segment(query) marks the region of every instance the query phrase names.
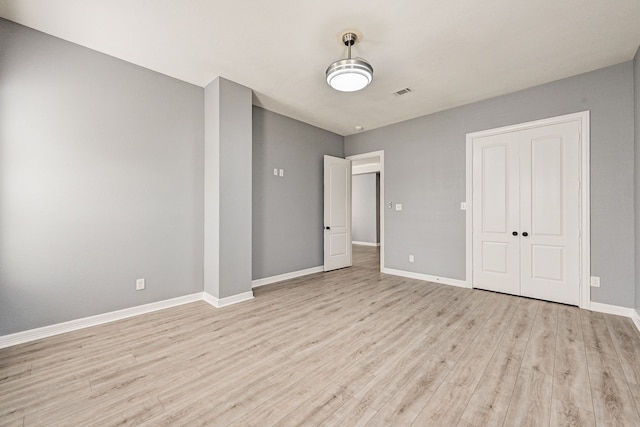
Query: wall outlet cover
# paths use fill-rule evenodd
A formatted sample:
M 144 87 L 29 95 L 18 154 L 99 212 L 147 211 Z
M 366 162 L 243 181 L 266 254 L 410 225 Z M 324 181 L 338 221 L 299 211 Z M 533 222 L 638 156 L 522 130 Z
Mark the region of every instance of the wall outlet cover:
M 145 279 L 143 278 L 141 279 L 137 279 L 136 282 L 136 290 L 144 290 L 145 288 Z

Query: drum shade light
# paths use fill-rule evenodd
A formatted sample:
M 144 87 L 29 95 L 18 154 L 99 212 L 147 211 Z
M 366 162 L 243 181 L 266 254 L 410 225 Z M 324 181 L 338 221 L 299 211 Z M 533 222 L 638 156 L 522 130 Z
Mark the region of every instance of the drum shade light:
M 373 68 L 367 61 L 361 58 L 351 58 L 351 48 L 355 43 L 358 37 L 353 33 L 345 33 L 342 37 L 342 41 L 348 49 L 348 57 L 334 62 L 326 69 L 326 82 L 334 89 L 343 92 L 352 92 L 360 90 L 364 88 L 370 84 L 373 78 Z

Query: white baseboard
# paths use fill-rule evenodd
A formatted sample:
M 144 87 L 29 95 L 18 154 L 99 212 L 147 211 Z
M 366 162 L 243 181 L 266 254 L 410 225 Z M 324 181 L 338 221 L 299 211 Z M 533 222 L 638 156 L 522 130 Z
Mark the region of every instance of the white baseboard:
M 352 241 L 352 244 L 356 245 L 367 246 L 377 247 L 380 246 L 380 243 L 368 242 L 356 241 Z
M 594 302 L 591 302 L 589 309 L 592 311 L 622 316 L 631 318 L 639 332 L 640 330 L 640 314 L 633 308 L 624 307 Z
M 638 330 L 640 333 L 640 313 L 636 310 L 634 310 L 634 313 L 632 319 Z
M 589 309 L 592 311 L 622 316 L 633 318 L 635 312 L 634 308 L 623 307 L 619 306 L 600 303 L 595 302 L 591 301 Z
M 319 266 L 306 269 L 278 275 L 260 279 L 252 280 L 252 288 L 254 288 L 278 282 L 295 278 L 324 271 L 323 266 Z
M 635 309 L 633 314 L 632 319 L 638 330 L 640 333 L 640 312 L 639 312 L 636 310 Z
M 202 295 L 202 300 L 217 308 L 219 308 L 234 304 L 245 301 L 250 300 L 254 298 L 253 291 L 247 292 L 223 298 L 218 298 L 204 291 Z
M 411 272 L 402 270 L 398 270 L 389 268 L 384 268 L 380 271 L 383 273 L 416 279 L 426 281 L 445 284 L 460 287 L 469 288 L 467 282 L 462 280 L 456 279 L 433 276 L 420 273 Z
M 85 328 L 119 320 L 176 306 L 201 300 L 203 299 L 202 293 L 193 294 L 156 302 L 106 313 L 60 323 L 2 336 L 0 336 L 0 348 L 4 348 L 15 345 Z

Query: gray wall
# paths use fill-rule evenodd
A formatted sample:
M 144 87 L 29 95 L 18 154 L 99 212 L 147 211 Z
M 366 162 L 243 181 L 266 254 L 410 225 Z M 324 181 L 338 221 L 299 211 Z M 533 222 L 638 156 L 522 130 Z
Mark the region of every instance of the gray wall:
M 629 62 L 506 95 L 346 137 L 344 154 L 351 155 L 385 149 L 385 200 L 403 204 L 403 211 L 387 210 L 385 218 L 385 267 L 462 280 L 465 280 L 465 212 L 459 209 L 460 202 L 465 200 L 465 137 L 466 133 L 587 110 L 591 110 L 591 273 L 602 278 L 601 288 L 592 288 L 592 301 L 629 307 L 634 302 L 634 257 L 626 254 L 634 254 L 634 152 L 633 62 Z M 415 264 L 408 263 L 408 254 L 415 254 Z
M 219 253 L 220 277 L 219 297 L 223 298 L 251 291 L 252 251 L 252 90 L 229 80 L 218 78 L 220 86 L 220 150 L 219 154 L 220 188 L 219 214 L 220 222 L 220 249 Z
M 202 291 L 203 275 L 203 89 L 0 19 L 0 335 L 6 334 Z M 145 277 L 147 290 L 135 292 L 135 279 Z
M 378 173 L 368 173 L 366 174 L 357 174 L 352 176 L 352 240 L 357 242 L 378 243 L 378 233 L 379 195 L 377 192 Z
M 344 156 L 343 137 L 301 122 L 254 106 L 253 115 L 253 280 L 323 265 L 323 155 Z M 273 168 L 284 169 L 284 177 L 273 176 Z
M 640 314 L 640 47 L 634 57 L 634 90 L 635 112 L 634 122 L 635 134 L 635 309 Z
M 220 213 L 219 209 L 220 193 L 220 160 L 219 156 L 220 113 L 220 85 L 217 78 L 204 89 L 204 216 L 204 268 L 203 291 L 219 299 L 220 254 Z

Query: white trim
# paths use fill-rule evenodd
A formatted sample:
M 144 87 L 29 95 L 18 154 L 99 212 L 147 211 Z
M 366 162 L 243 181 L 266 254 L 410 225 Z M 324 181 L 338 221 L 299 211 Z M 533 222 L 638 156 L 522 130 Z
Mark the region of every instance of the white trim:
M 580 253 L 581 283 L 580 307 L 585 308 L 591 306 L 591 289 L 590 282 L 591 272 L 590 268 L 591 262 L 591 242 L 590 199 L 590 111 L 586 111 L 578 113 L 577 117 L 580 123 L 581 136 L 580 141 L 581 146 L 580 157 L 580 178 L 581 182 L 580 191 L 581 206 L 580 207 L 581 221 L 580 225 L 581 229 Z
M 357 241 L 352 241 L 352 244 L 356 245 L 365 246 L 377 247 L 380 246 L 380 243 L 369 242 Z
M 621 316 L 633 318 L 635 313 L 635 309 L 631 308 L 614 305 L 605 304 L 603 303 L 591 302 L 589 310 L 596 312 Z
M 254 288 L 270 284 L 303 276 L 320 272 L 323 272 L 323 266 L 319 266 L 310 268 L 291 272 L 269 277 L 258 279 L 252 281 L 252 288 Z
M 465 214 L 466 224 L 466 258 L 466 280 L 471 288 L 473 288 L 473 215 L 472 217 L 473 204 L 473 140 L 470 134 L 466 134 L 466 189 L 465 200 L 466 206 Z
M 640 312 L 637 311 L 639 310 L 634 310 L 634 312 L 632 318 L 633 321 L 635 325 L 639 332 L 640 332 Z
M 435 283 L 439 283 L 449 285 L 466 288 L 469 288 L 467 282 L 462 280 L 442 277 L 435 276 L 419 273 L 407 271 L 388 268 L 385 268 L 380 272 L 388 274 L 404 277 L 426 281 Z
M 475 138 L 523 130 L 531 128 L 575 121 L 579 121 L 580 135 L 579 143 L 580 157 L 580 213 L 581 219 L 580 223 L 581 231 L 580 254 L 580 296 L 579 307 L 588 309 L 590 305 L 590 266 L 591 262 L 590 251 L 590 161 L 589 157 L 590 149 L 590 111 L 585 111 L 576 113 L 498 128 L 494 129 L 470 133 L 466 134 L 466 280 L 472 288 L 473 269 L 472 235 L 473 227 L 472 213 L 473 209 L 472 203 L 473 177 L 472 163 L 473 148 L 472 143 Z
M 217 308 L 221 308 L 230 305 L 253 299 L 254 298 L 253 291 L 243 293 L 223 298 L 218 298 L 204 291 L 202 295 L 202 300 Z
M 357 175 L 371 173 L 375 173 L 380 171 L 380 166 L 379 162 L 374 164 L 370 164 L 358 166 L 353 166 L 352 169 L 352 175 Z
M 201 300 L 203 299 L 202 292 L 184 296 L 119 310 L 69 321 L 11 334 L 0 337 L 0 348 L 3 348 L 53 336 L 60 334 L 115 321 L 172 307 Z
M 380 244 L 379 242 L 380 250 L 380 270 L 382 273 L 385 268 L 385 253 L 384 249 L 385 237 L 385 179 L 384 156 L 384 150 L 377 151 L 348 156 L 345 158 L 351 160 L 358 160 L 376 157 L 379 157 L 380 188 Z

